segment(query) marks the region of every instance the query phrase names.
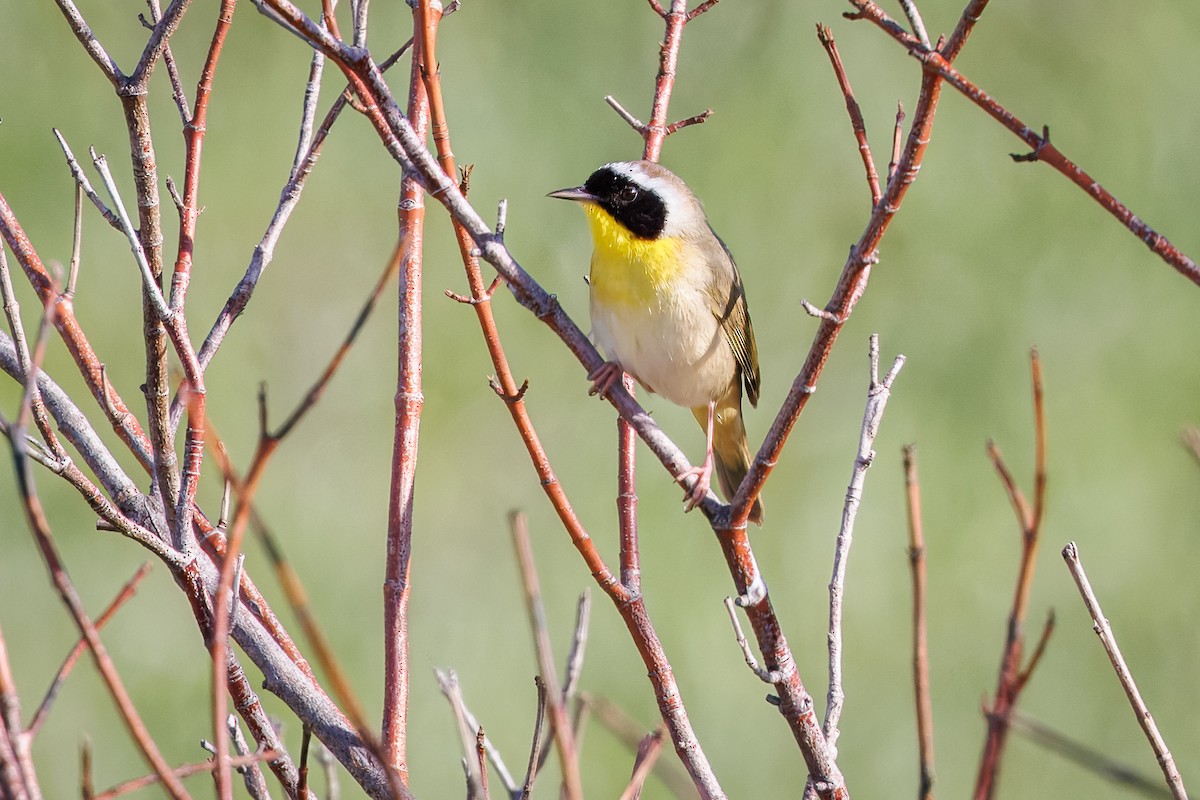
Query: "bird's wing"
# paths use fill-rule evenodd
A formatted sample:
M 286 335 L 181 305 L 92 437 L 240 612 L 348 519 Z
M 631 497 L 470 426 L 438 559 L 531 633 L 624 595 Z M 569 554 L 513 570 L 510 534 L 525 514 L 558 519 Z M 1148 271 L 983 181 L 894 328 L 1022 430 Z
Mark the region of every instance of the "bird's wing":
M 726 265 L 713 270 L 713 280 L 708 287 L 714 315 L 719 321 L 742 374 L 748 399 L 753 406 L 757 405 L 760 386 L 760 375 L 757 348 L 742 281 L 732 255 L 722 240 L 713 232 L 714 237 L 720 245 L 722 252 L 712 254 L 711 263 Z

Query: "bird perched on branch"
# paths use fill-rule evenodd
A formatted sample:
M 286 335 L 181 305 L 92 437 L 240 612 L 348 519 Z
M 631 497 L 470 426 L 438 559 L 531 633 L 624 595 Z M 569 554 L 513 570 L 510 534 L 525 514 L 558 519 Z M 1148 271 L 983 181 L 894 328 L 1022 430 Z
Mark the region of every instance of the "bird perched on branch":
M 758 402 L 760 379 L 757 351 L 741 277 L 729 250 L 709 225 L 700 202 L 682 180 L 656 162 L 636 161 L 604 164 L 581 186 L 550 192 L 550 197 L 580 202 L 589 219 L 594 245 L 589 278 L 592 334 L 609 361 L 590 375 L 593 394 L 606 392 L 626 371 L 649 391 L 690 409 L 706 433 L 706 453 L 702 464 L 687 471 L 680 479 L 696 478 L 685 500 L 688 511 L 707 495 L 714 466 L 723 494 L 730 499 L 749 470 L 751 459 L 742 417 L 742 390 L 753 406 Z M 749 519 L 761 525 L 763 509 L 756 498 Z

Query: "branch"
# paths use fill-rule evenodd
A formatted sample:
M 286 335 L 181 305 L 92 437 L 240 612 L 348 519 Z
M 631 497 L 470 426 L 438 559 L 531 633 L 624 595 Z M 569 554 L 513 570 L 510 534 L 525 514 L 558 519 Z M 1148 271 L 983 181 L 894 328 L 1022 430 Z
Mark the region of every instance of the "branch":
M 864 165 L 871 198 L 872 208 L 878 204 L 881 196 L 879 180 L 867 137 L 862 112 L 855 97 L 831 31 L 827 26 L 817 24 L 817 37 L 827 53 L 834 71 L 836 79 L 844 96 L 854 135 L 857 142 Z
M 912 577 L 913 610 L 912 653 L 914 686 L 919 752 L 919 800 L 933 800 L 935 779 L 932 704 L 930 687 L 928 641 L 926 606 L 926 570 L 925 547 L 915 446 L 910 445 L 903 448 L 909 534 L 909 559 Z
M 558 682 L 539 584 L 525 517 L 521 512 L 515 512 L 510 517 L 510 525 L 521 574 L 527 610 L 534 639 L 539 671 L 546 688 L 548 713 L 563 775 L 564 791 L 568 800 L 579 800 L 583 797 L 578 764 L 578 755 Z
M 1013 478 L 994 443 L 989 442 L 988 451 L 1013 506 L 1021 532 L 1021 552 L 1015 590 L 1007 625 L 996 690 L 991 709 L 987 715 L 988 731 L 978 769 L 974 797 L 980 800 L 993 797 L 1009 727 L 1009 723 L 1018 698 L 1039 660 L 1052 629 L 1052 616 L 1032 657 L 1024 670 L 1021 665 L 1024 647 L 1024 627 L 1036 564 L 1042 516 L 1040 509 L 1044 501 L 1046 433 L 1041 368 L 1037 349 L 1030 352 L 1033 389 L 1035 433 L 1035 484 L 1037 494 L 1036 509 L 1031 508 Z
M 848 487 L 835 549 L 833 571 L 829 586 L 829 624 L 828 628 L 829 684 L 823 730 L 832 758 L 836 758 L 836 745 L 839 734 L 838 726 L 844 701 L 842 681 L 842 630 L 843 598 L 848 557 L 853 537 L 853 528 L 861 501 L 866 474 L 874 459 L 873 443 L 891 392 L 891 385 L 905 361 L 904 355 L 898 355 L 886 376 L 880 381 L 878 336 L 872 333 L 869 343 L 869 389 L 852 476 Z
M 986 4 L 986 0 L 974 0 L 965 11 L 953 38 L 941 52 L 928 48 L 888 17 L 875 3 L 864 0 L 849 0 L 858 10 L 854 17 L 869 20 L 907 49 L 909 54 L 921 62 L 927 74 L 934 74 L 943 79 L 1029 146 L 1031 153 L 1018 159 L 1024 161 L 1040 161 L 1052 167 L 1090 196 L 1165 262 L 1190 281 L 1200 286 L 1200 267 L 1165 237 L 1145 223 L 1089 174 L 1051 144 L 1047 128 L 1039 136 L 1032 128 L 951 66 L 975 19 Z
M 138 714 L 100 638 L 96 627 L 85 611 L 81 601 L 61 561 L 33 482 L 31 466 L 21 443 L 23 436 L 19 434 L 12 436 L 12 447 L 19 488 L 30 529 L 40 550 L 53 583 L 81 634 L 86 640 L 94 661 L 117 706 L 121 717 L 144 757 L 161 780 L 170 796 L 176 800 L 184 800 L 188 794 L 163 757 Z
M 87 638 L 81 638 L 64 659 L 46 691 L 43 699 L 28 725 L 27 732 L 28 737 L 35 737 L 46 719 L 51 707 L 67 677 L 78 659 L 88 647 Z M 150 562 L 144 562 L 117 594 L 104 611 L 94 622 L 97 631 L 101 630 L 127 601 L 132 598 L 138 586 L 148 573 L 151 566 Z
M 425 212 L 423 190 L 416 177 L 408 173 L 402 178 L 398 216 L 398 253 L 400 273 L 398 291 L 399 326 L 394 424 L 387 515 L 384 590 L 384 698 L 381 738 L 387 764 L 407 784 L 407 723 L 410 685 L 408 622 L 413 526 L 414 483 L 418 455 L 420 419 L 424 404 L 421 363 L 423 334 L 422 305 L 423 245 Z M 429 127 L 430 104 L 422 75 L 424 34 L 430 27 L 435 31 L 440 12 L 426 21 L 427 2 L 413 7 L 414 45 L 408 92 L 409 121 L 417 137 L 424 139 Z
M 1118 646 L 1110 625 L 1104 615 L 1079 558 L 1078 549 L 1074 542 L 1069 542 L 1062 551 L 1062 555 L 1083 599 L 1085 605 L 1093 621 L 1093 629 L 1099 637 L 1139 723 L 1151 746 L 1173 797 L 1179 800 L 1186 800 L 1187 794 L 1172 756 L 1140 694 Z

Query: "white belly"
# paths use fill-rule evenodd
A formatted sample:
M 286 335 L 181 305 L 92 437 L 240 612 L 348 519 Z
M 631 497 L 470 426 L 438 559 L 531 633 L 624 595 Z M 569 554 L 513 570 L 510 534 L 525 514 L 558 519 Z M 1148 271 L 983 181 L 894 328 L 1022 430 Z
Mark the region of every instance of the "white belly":
M 704 405 L 724 395 L 734 375 L 735 365 L 733 355 L 717 320 L 712 313 L 708 297 L 698 292 L 675 292 L 669 297 L 657 292 L 647 304 L 638 307 L 598 302 L 593 290 L 591 301 L 591 316 L 594 339 L 608 359 L 618 363 L 648 389 L 663 396 L 675 404 L 691 408 Z

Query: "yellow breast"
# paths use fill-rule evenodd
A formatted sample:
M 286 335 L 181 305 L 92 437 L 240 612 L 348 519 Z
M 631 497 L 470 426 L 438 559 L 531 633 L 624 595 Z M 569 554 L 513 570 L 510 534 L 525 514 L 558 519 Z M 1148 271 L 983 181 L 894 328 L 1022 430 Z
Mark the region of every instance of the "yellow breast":
M 670 290 L 671 284 L 681 276 L 682 268 L 679 260 L 680 242 L 676 239 L 642 239 L 634 236 L 602 209 L 590 202 L 583 205 L 590 222 L 595 247 L 589 280 L 594 301 L 607 305 L 622 307 L 650 307 L 658 304 L 657 299 Z

